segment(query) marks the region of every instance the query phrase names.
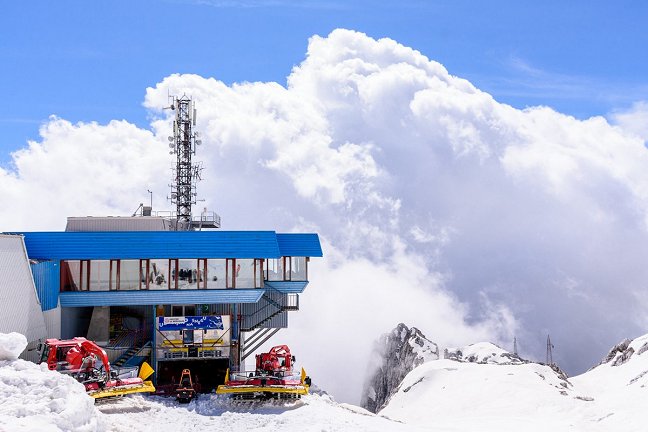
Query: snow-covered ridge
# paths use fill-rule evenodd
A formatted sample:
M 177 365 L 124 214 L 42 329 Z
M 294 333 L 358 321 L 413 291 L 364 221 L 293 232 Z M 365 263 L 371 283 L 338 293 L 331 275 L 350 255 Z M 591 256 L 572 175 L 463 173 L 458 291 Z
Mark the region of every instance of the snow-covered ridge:
M 486 342 L 480 342 L 461 348 L 448 348 L 444 350 L 444 358 L 447 359 L 461 362 L 465 362 L 487 364 L 501 364 L 505 365 L 516 364 L 525 364 L 530 362 L 517 356 L 519 355 L 507 351 L 492 343 Z
M 639 356 L 648 351 L 648 335 L 643 336 L 633 340 L 625 339 L 611 349 L 608 354 L 596 367 L 606 364 L 612 367 L 619 366 L 629 361 L 634 355 Z
M 423 426 L 433 424 L 440 430 L 529 431 L 645 431 L 648 418 L 644 408 L 648 402 L 648 345 L 648 335 L 632 340 L 625 340 L 615 346 L 598 366 L 579 376 L 569 378 L 556 366 L 527 361 L 490 343 L 479 343 L 460 348 L 445 349 L 443 359 L 427 362 L 413 369 L 406 377 L 379 414 L 412 426 Z

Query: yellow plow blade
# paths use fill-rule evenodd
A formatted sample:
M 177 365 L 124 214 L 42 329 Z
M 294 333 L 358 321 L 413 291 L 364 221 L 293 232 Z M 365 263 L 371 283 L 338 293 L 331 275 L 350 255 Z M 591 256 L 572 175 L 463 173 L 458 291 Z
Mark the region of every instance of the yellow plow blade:
M 109 397 L 123 396 L 124 395 L 138 393 L 144 393 L 155 392 L 155 388 L 151 381 L 143 381 L 145 382 L 141 385 L 131 387 L 127 387 L 119 388 L 119 387 L 100 390 L 96 392 L 88 394 L 93 398 L 98 399 Z
M 141 365 L 140 369 L 139 374 L 138 376 L 143 380 L 145 380 L 151 376 L 154 372 L 153 368 L 146 361 Z
M 241 385 L 235 386 L 219 385 L 216 391 L 217 394 L 237 394 L 260 393 L 269 393 L 288 394 L 307 395 L 310 388 L 306 385 L 288 386 L 251 386 Z
M 259 393 L 307 395 L 309 392 L 309 385 L 305 383 L 306 373 L 303 367 L 301 370 L 301 380 L 300 384 L 268 385 L 264 386 L 252 385 L 229 385 L 230 380 L 229 367 L 226 373 L 225 384 L 217 386 L 216 394 L 252 394 Z

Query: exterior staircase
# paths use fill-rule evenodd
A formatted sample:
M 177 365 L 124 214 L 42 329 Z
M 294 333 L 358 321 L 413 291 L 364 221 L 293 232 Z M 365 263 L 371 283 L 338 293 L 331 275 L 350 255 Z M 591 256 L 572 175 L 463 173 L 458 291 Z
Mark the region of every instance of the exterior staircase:
M 286 312 L 299 310 L 299 295 L 296 293 L 283 293 L 274 288 L 266 286 L 266 290 L 257 304 L 248 306 L 253 309 L 243 316 L 241 327 L 242 332 L 253 332 L 245 338 L 245 342 L 241 347 L 241 362 L 281 329 L 283 327 L 273 325 L 272 320 L 281 314 Z
M 298 294 L 290 293 L 283 293 L 274 288 L 266 287 L 266 290 L 258 303 L 252 306 L 254 309 L 244 316 L 241 331 L 247 332 L 262 328 L 275 317 L 283 312 L 299 310 L 299 298 Z

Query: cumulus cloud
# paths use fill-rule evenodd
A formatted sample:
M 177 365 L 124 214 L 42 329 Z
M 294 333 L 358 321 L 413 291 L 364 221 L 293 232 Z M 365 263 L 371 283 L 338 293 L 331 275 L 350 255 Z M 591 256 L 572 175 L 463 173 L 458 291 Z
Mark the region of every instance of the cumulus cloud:
M 40 129 L 41 142 L 30 141 L 27 147 L 12 154 L 13 170 L 0 169 L 0 201 L 5 203 L 0 209 L 3 231 L 19 230 L 64 229 L 66 216 L 101 215 L 109 214 L 130 215 L 146 195 L 146 188 L 165 184 L 168 177 L 169 163 L 161 146 L 150 131 L 142 130 L 125 121 L 112 121 L 105 126 L 94 123 L 73 123 L 52 116 Z
M 633 133 L 642 138 L 643 140 L 648 141 L 648 101 L 636 101 L 629 109 L 613 111 L 610 115 L 611 121 L 630 133 Z
M 144 104 L 151 112 L 151 131 L 141 130 L 125 122 L 74 125 L 54 118 L 40 130 L 42 139 L 14 155 L 16 170 L 0 172 L 4 202 L 16 203 L 2 217 L 16 228 L 61 228 L 57 221 L 70 214 L 129 213 L 148 187 L 158 196 L 165 196 L 171 158 L 164 153 L 170 128 L 167 94 L 188 94 L 196 100 L 203 145 L 198 154 L 206 168 L 199 191 L 206 205 L 222 214 L 225 229 L 314 229 L 325 239 L 325 259 L 312 261 L 311 282 L 285 336 L 311 365 L 316 381 L 330 387 L 345 400 L 357 400 L 363 363 L 374 338 L 400 321 L 416 326 L 439 344 L 458 345 L 486 339 L 506 345 L 516 334 L 521 353 L 542 360 L 547 332 L 556 346 L 554 358 L 572 374 L 587 369 L 617 340 L 642 334 L 646 320 L 642 301 L 648 270 L 642 263 L 647 251 L 648 157 L 641 135 L 627 127 L 610 125 L 602 116 L 581 121 L 540 106 L 520 111 L 499 102 L 416 51 L 389 39 L 374 40 L 359 32 L 338 29 L 326 37 L 311 37 L 305 60 L 292 70 L 285 86 L 261 82 L 226 85 L 216 79 L 190 75 L 171 75 L 147 91 Z M 345 368 L 338 356 L 347 355 L 352 385 L 343 390 L 339 373 L 320 354 L 331 353 L 335 367 Z M 43 218 L 31 214 L 35 202 L 49 213 Z

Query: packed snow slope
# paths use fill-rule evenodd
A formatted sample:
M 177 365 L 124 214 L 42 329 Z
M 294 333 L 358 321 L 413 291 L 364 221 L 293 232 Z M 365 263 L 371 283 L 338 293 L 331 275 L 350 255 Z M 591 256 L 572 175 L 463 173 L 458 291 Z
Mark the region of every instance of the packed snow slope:
M 424 363 L 406 376 L 398 390 L 379 414 L 411 425 L 425 427 L 433 424 L 441 430 L 469 431 L 473 430 L 505 432 L 512 431 L 647 431 L 648 419 L 645 408 L 648 403 L 648 393 L 645 388 L 648 378 L 648 335 L 631 342 L 626 341 L 614 348 L 602 364 L 579 376 L 568 379 L 558 368 L 525 361 L 490 343 L 481 343 L 454 350 L 447 350 L 444 359 Z
M 84 386 L 71 377 L 47 369 L 47 365 L 39 365 L 17 358 L 27 345 L 27 339 L 23 335 L 16 333 L 0 334 L 0 431 L 5 432 L 40 431 L 56 432 L 61 431 L 99 431 L 99 413 L 95 410 L 93 399 L 86 395 Z
M 45 365 L 38 365 L 17 358 L 27 345 L 26 337 L 16 333 L 0 334 L 0 432 L 58 431 L 91 432 L 97 431 L 126 432 L 174 430 L 263 431 L 397 431 L 425 430 L 422 428 L 415 428 L 378 416 L 358 407 L 337 403 L 325 393 L 309 395 L 298 401 L 283 403 L 235 403 L 226 398 L 213 395 L 204 395 L 187 405 L 180 406 L 172 399 L 135 395 L 94 405 L 94 400 L 85 393 L 84 386 L 72 378 L 54 371 L 49 371 Z
M 214 395 L 203 395 L 186 405 L 179 405 L 172 399 L 136 395 L 96 405 L 74 379 L 17 358 L 27 344 L 23 335 L 0 333 L 0 431 L 113 431 L 208 430 L 231 431 L 431 431 L 446 432 L 473 431 L 494 432 L 521 431 L 615 431 L 634 432 L 645 431 L 648 418 L 644 409 L 648 401 L 646 386 L 648 380 L 648 335 L 617 345 L 597 367 L 580 376 L 569 379 L 556 368 L 526 361 L 489 343 L 480 343 L 457 349 L 445 350 L 442 360 L 431 356 L 407 375 L 387 404 L 377 415 L 356 406 L 338 403 L 325 393 L 318 391 L 297 401 L 260 403 L 236 402 Z M 344 379 L 344 371 L 340 371 L 340 379 Z

